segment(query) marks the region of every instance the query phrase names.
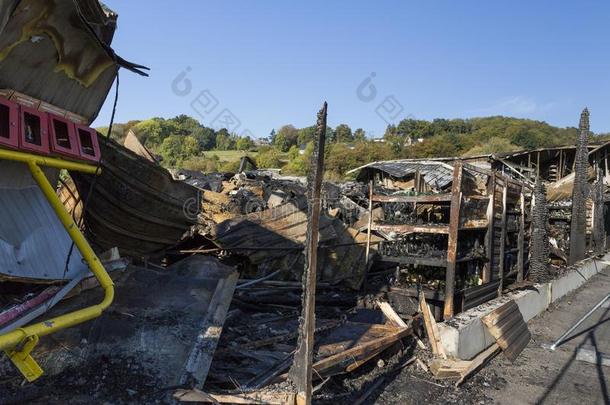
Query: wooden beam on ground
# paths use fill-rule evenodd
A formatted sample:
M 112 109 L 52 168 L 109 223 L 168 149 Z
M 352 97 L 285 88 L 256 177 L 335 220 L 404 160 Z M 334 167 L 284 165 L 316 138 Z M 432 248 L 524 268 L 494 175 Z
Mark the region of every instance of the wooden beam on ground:
M 318 113 L 315 146 L 312 156 L 312 170 L 308 183 L 308 216 L 307 233 L 305 249 L 305 259 L 306 267 L 303 279 L 304 286 L 303 291 L 301 322 L 299 328 L 299 336 L 293 365 L 290 371 L 290 377 L 297 390 L 297 404 L 302 405 L 310 405 L 312 401 L 312 368 L 314 344 L 315 322 L 315 304 L 318 257 L 319 228 L 321 205 L 321 191 L 324 169 L 324 156 L 327 121 L 327 102 Z
M 495 355 L 500 349 L 497 343 L 494 344 L 474 358 L 471 363 L 469 367 L 462 372 L 461 377 L 455 384 L 456 387 L 462 384 L 469 376 L 475 372 Z
M 206 393 L 197 389 L 178 389 L 174 394 L 174 398 L 181 402 L 213 403 L 230 404 L 255 404 L 278 405 L 291 405 L 296 404 L 294 393 L 272 392 L 251 392 L 235 394 L 214 394 Z
M 463 174 L 463 169 L 461 161 L 456 161 L 454 165 L 454 171 L 451 191 L 452 195 L 450 210 L 450 220 L 448 232 L 448 245 L 447 256 L 446 279 L 444 309 L 444 319 L 450 319 L 454 313 L 454 301 L 455 279 L 458 237 L 460 218 L 460 211 L 462 195 L 461 189 Z

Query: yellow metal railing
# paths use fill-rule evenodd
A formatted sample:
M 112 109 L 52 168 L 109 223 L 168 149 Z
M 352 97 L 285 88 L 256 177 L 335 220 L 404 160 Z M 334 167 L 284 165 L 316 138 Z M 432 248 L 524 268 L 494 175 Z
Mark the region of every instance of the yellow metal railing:
M 114 297 L 114 284 L 98 258 L 55 192 L 55 188 L 50 184 L 40 166 L 44 166 L 92 174 L 99 174 L 98 167 L 88 164 L 68 161 L 16 151 L 0 149 L 0 159 L 26 163 L 33 177 L 73 241 L 102 287 L 105 294 L 103 300 L 98 304 L 35 324 L 21 328 L 0 336 L 0 350 L 4 350 L 16 366 L 24 375 L 28 381 L 34 381 L 44 373 L 30 354 L 40 337 L 77 325 L 100 316 L 104 310 L 110 306 Z

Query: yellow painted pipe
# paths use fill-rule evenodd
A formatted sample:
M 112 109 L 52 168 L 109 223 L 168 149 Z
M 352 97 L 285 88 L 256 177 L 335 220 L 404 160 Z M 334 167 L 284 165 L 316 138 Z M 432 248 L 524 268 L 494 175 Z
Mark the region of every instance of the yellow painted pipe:
M 43 165 L 56 168 L 61 168 L 93 174 L 98 173 L 98 168 L 88 164 L 65 161 L 61 159 L 43 157 L 16 151 L 11 151 L 0 149 L 0 159 L 5 159 L 27 163 L 32 175 L 63 225 L 104 290 L 104 299 L 98 304 L 42 322 L 18 329 L 0 336 L 0 350 L 6 350 L 13 349 L 30 336 L 44 336 L 69 327 L 82 323 L 100 316 L 105 309 L 112 303 L 114 296 L 114 286 L 113 282 L 74 221 L 61 202 L 56 193 L 54 188 L 49 182 L 39 165 Z
M 0 159 L 16 161 L 28 164 L 33 163 L 43 166 L 81 172 L 89 174 L 95 174 L 98 172 L 98 168 L 94 165 L 83 163 L 70 161 L 57 158 L 35 155 L 18 151 L 4 149 L 0 149 Z

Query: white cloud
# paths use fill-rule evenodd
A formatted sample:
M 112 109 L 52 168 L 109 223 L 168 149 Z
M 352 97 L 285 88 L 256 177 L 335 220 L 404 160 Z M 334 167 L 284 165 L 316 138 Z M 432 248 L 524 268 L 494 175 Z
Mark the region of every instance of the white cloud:
M 489 106 L 473 110 L 470 114 L 477 115 L 489 115 L 528 116 L 545 114 L 551 111 L 556 107 L 556 103 L 554 102 L 541 103 L 529 97 L 523 96 L 515 96 L 498 100 Z

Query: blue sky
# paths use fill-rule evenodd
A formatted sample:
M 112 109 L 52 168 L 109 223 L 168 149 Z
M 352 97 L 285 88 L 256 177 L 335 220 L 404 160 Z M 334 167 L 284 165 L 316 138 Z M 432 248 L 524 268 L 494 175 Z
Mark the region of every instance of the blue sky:
M 117 122 L 160 116 L 168 118 L 182 113 L 191 115 L 209 126 L 229 111 L 233 114 L 236 132 L 248 131 L 255 136 L 267 136 L 271 129 L 289 123 L 299 127 L 311 125 L 324 99 L 329 102 L 329 125 L 345 124 L 365 129 L 369 135 L 382 136 L 387 123 L 409 116 L 424 119 L 505 115 L 543 120 L 558 126 L 577 126 L 581 109 L 586 105 L 591 110 L 591 127 L 594 132 L 610 132 L 610 2 L 604 1 L 309 1 L 163 1 L 159 0 L 135 1 L 103 0 L 120 15 L 113 47 L 123 58 L 151 67 L 149 79 L 122 70 Z M 113 91 L 94 125 L 108 125 Z M 172 82 L 189 67 L 190 92 L 180 80 L 176 88 L 183 93 L 172 90 Z

